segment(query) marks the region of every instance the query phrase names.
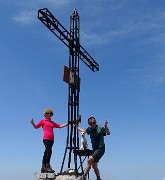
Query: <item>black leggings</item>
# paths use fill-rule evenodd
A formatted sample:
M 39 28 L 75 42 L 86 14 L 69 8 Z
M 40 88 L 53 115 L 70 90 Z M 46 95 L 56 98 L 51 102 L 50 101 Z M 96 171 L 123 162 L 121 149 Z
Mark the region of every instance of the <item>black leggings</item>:
M 43 140 L 44 146 L 45 144 L 45 149 L 43 157 L 42 164 L 50 164 L 50 161 L 52 153 L 52 148 L 54 141 L 50 140 Z

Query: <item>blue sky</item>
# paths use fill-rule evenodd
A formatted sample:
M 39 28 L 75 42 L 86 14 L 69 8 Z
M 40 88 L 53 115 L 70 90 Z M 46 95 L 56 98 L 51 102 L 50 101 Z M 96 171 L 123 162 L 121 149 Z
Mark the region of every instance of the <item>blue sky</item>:
M 36 122 L 43 118 L 42 112 L 45 108 L 50 107 L 55 111 L 54 121 L 61 124 L 67 121 L 67 110 L 68 86 L 62 79 L 64 65 L 68 66 L 69 52 L 66 46 L 45 27 L 37 18 L 38 9 L 47 7 L 65 28 L 69 30 L 70 15 L 75 7 L 80 15 L 80 43 L 100 65 L 100 71 L 94 73 L 81 61 L 80 66 L 81 85 L 80 100 L 80 114 L 82 114 L 82 120 L 81 127 L 87 128 L 87 118 L 90 116 L 95 116 L 99 124 L 103 124 L 106 119 L 109 121 L 109 125 L 111 132 L 111 136 L 105 138 L 106 146 L 106 154 L 99 163 L 102 179 L 107 180 L 165 180 L 165 159 L 164 155 L 165 149 L 164 139 L 165 135 L 164 127 L 165 109 L 165 0 L 93 0 L 89 1 L 85 0 L 81 1 L 73 0 L 38 0 L 34 1 L 16 0 L 1 0 L 0 23 L 1 23 L 0 32 L 0 78 L 1 84 L 0 93 L 1 121 L 0 140 L 0 158 L 1 162 L 0 167 L 0 177 L 4 180 L 28 180 L 33 179 L 34 172 L 40 171 L 41 161 L 44 148 L 42 142 L 42 129 L 37 130 L 33 129 L 29 122 L 32 116 Z M 61 165 L 65 147 L 66 133 L 66 129 L 55 129 L 55 139 L 51 164 L 56 171 L 59 172 Z M 91 171 L 91 179 L 95 179 L 93 171 Z

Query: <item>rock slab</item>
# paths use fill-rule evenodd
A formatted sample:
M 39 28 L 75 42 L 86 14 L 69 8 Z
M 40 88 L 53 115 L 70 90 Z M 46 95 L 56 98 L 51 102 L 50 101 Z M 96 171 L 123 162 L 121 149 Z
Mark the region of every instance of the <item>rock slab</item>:
M 36 172 L 35 174 L 34 172 L 34 176 L 35 180 L 81 180 L 81 176 L 78 176 L 78 177 L 74 175 L 58 175 L 55 173 L 40 173 Z

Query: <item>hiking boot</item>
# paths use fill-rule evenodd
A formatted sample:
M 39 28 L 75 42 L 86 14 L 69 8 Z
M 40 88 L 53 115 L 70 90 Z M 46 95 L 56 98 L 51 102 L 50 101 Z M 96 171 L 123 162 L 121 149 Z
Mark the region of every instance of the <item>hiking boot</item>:
M 51 164 L 46 164 L 46 168 L 45 169 L 47 173 L 53 173 L 54 171 L 54 169 L 53 171 L 50 165 Z
M 46 164 L 42 164 L 41 173 L 45 173 L 46 171 Z

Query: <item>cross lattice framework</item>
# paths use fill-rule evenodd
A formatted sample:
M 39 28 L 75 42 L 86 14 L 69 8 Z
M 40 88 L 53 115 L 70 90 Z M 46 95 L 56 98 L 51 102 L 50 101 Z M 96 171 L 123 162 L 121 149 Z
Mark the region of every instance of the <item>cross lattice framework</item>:
M 80 41 L 80 21 L 78 13 L 76 9 L 74 9 L 70 16 L 70 32 L 67 31 L 64 27 L 53 15 L 47 8 L 43 8 L 45 9 L 40 9 L 38 12 L 38 17 L 41 22 L 56 36 L 69 48 L 69 69 L 73 72 L 75 79 L 72 85 L 69 84 L 68 93 L 68 124 L 67 133 L 66 146 L 60 173 L 62 173 L 67 153 L 68 151 L 68 164 L 67 168 L 71 168 L 71 164 L 72 156 L 73 155 L 74 168 L 75 172 L 73 173 L 78 174 L 78 170 L 77 155 L 72 151 L 80 149 L 79 148 L 79 136 L 77 128 L 73 128 L 73 123 L 78 123 L 81 121 L 81 117 L 79 114 L 79 98 L 80 86 L 79 69 L 80 59 L 94 72 L 99 70 L 99 65 L 80 44 L 79 39 Z M 80 165 L 83 173 L 83 169 L 81 157 L 79 155 L 80 161 Z

